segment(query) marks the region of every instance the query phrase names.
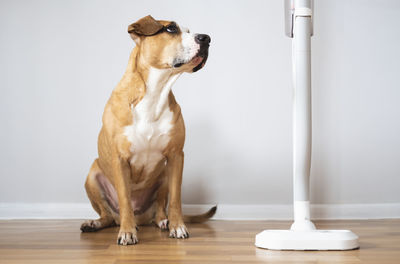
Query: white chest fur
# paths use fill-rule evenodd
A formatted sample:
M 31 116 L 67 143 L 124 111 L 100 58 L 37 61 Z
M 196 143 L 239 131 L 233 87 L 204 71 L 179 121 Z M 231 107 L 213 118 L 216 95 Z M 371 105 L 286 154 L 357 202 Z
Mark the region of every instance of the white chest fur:
M 164 158 L 163 153 L 170 140 L 170 132 L 172 128 L 173 112 L 169 109 L 168 98 L 171 87 L 180 75 L 172 75 L 166 70 L 151 68 L 149 72 L 148 79 L 146 83 L 146 94 L 138 104 L 134 107 L 132 105 L 133 124 L 124 128 L 124 133 L 131 145 L 131 149 L 132 157 L 130 162 L 132 166 L 139 170 L 143 168 L 143 173 L 151 173 L 159 162 Z

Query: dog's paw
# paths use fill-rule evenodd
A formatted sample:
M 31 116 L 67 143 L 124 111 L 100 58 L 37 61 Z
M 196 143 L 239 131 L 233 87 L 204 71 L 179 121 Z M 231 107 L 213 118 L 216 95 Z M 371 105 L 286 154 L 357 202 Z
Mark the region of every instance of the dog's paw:
M 184 239 L 189 237 L 189 234 L 187 229 L 185 225 L 184 224 L 176 225 L 171 225 L 170 223 L 169 230 L 170 230 L 169 237 L 173 238 Z
M 135 233 L 131 232 L 126 232 L 120 231 L 118 235 L 117 245 L 133 245 L 138 243 L 138 240 L 136 232 Z
M 168 228 L 168 219 L 163 219 L 165 220 L 162 220 L 157 223 L 158 227 L 162 230 L 167 230 Z
M 100 221 L 96 220 L 88 220 L 84 222 L 83 222 L 80 228 L 81 231 L 84 232 L 94 232 L 100 229 L 101 225 Z

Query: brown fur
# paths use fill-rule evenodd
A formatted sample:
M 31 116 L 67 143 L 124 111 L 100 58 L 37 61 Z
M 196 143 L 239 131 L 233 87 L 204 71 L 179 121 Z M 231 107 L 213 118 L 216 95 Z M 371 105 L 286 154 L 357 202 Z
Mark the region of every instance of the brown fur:
M 94 162 L 91 168 L 85 184 L 86 191 L 93 207 L 100 216 L 98 220 L 87 221 L 82 224 L 81 231 L 95 231 L 113 225 L 120 225 L 118 240 L 119 244 L 137 244 L 137 225 L 149 223 L 151 221 L 159 222 L 168 218 L 170 231 L 176 235 L 179 229 L 187 231 L 183 221 L 203 222 L 215 214 L 215 207 L 201 216 L 183 217 L 181 206 L 181 193 L 182 173 L 184 158 L 183 149 L 185 137 L 185 129 L 180 107 L 175 100 L 172 90 L 168 96 L 168 106 L 173 115 L 173 124 L 168 145 L 162 152 L 165 159 L 160 161 L 151 173 L 144 173 L 142 169 L 131 166 L 130 161 L 132 157 L 131 145 L 124 133 L 124 128 L 132 124 L 132 107 L 136 106 L 146 94 L 146 81 L 148 77 L 150 67 L 165 69 L 171 67 L 165 63 L 165 58 L 172 55 L 174 44 L 181 42 L 180 35 L 160 34 L 154 35 L 171 22 L 165 21 L 157 21 L 148 16 L 129 26 L 128 31 L 137 44 L 131 53 L 126 71 L 107 103 L 103 115 L 103 125 L 98 137 L 98 157 Z M 132 207 L 132 201 L 137 201 L 146 198 L 144 211 L 135 211 Z M 188 63 L 175 71 L 191 71 L 195 65 Z M 118 199 L 118 205 L 112 200 L 115 195 Z M 135 189 L 138 183 L 143 183 L 139 189 Z

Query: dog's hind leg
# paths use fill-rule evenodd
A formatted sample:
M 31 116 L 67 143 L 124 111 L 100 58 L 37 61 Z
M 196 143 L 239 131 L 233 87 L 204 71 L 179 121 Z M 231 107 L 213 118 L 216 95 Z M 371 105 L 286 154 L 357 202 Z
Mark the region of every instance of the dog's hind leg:
M 116 225 L 115 219 L 118 218 L 118 204 L 116 201 L 116 195 L 115 191 L 102 171 L 98 165 L 97 158 L 93 163 L 86 180 L 85 184 L 85 188 L 89 199 L 95 211 L 99 214 L 100 218 L 95 220 L 88 220 L 82 223 L 81 228 L 80 228 L 82 232 L 92 232 L 108 227 Z
M 162 230 L 167 230 L 168 228 L 168 220 L 166 212 L 168 200 L 168 184 L 166 180 L 165 182 L 163 182 L 158 191 L 155 203 L 156 203 L 156 212 L 154 220 L 155 224 Z

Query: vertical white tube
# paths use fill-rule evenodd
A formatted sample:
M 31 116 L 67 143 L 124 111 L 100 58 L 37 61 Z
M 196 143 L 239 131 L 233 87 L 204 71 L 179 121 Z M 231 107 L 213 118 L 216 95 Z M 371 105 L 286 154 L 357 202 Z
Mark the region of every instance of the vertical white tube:
M 294 85 L 293 108 L 293 170 L 294 176 L 294 201 L 309 201 L 309 182 L 311 155 L 311 72 L 310 49 L 310 17 L 297 17 L 295 20 L 293 44 L 294 69 L 293 70 Z
M 293 187 L 294 197 L 294 218 L 295 222 L 292 226 L 292 230 L 306 230 L 315 229 L 315 227 L 310 221 L 309 190 L 309 185 L 311 158 L 311 145 L 312 141 L 311 128 L 311 56 L 310 52 L 311 44 L 311 14 L 307 15 L 307 12 L 300 12 L 310 10 L 306 8 L 302 10 L 297 8 L 294 15 L 293 42 L 293 84 L 294 88 L 293 105 L 293 177 L 294 183 Z

